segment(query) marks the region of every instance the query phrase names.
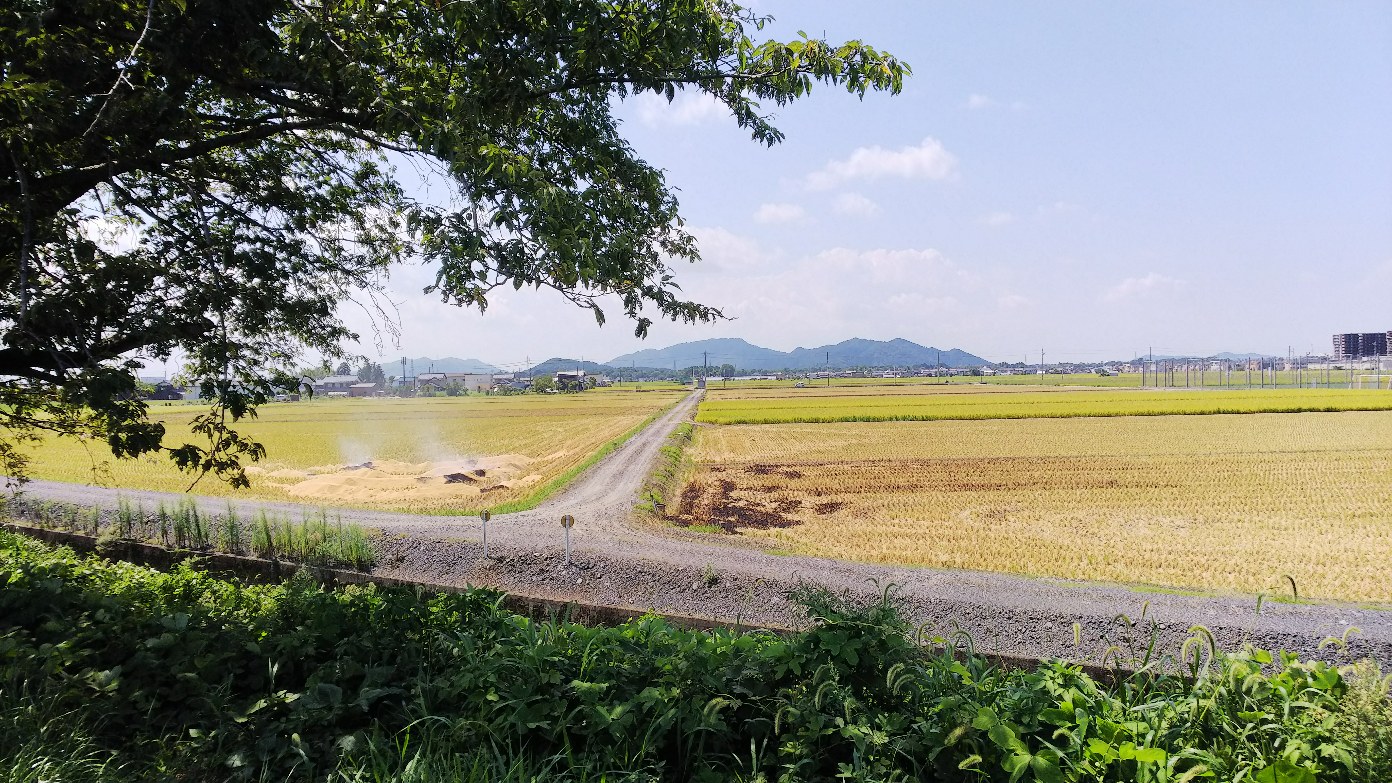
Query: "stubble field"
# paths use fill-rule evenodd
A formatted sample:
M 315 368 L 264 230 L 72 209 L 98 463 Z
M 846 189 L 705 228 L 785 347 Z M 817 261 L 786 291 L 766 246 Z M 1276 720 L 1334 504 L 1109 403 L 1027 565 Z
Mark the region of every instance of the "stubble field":
M 693 473 L 672 513 L 683 524 L 721 526 L 792 552 L 859 560 L 1223 591 L 1292 593 L 1285 576 L 1293 577 L 1302 597 L 1392 602 L 1392 416 L 1381 412 L 701 426 L 692 448 Z
M 266 459 L 250 468 L 251 490 L 234 490 L 210 476 L 196 486 L 199 494 L 293 501 L 314 504 L 437 513 L 467 513 L 486 508 L 520 508 L 588 463 L 603 448 L 680 399 L 683 392 L 620 393 L 616 392 L 569 395 L 471 396 L 410 399 L 338 399 L 264 405 L 258 418 L 239 425 L 239 430 L 266 445 Z M 163 491 L 183 491 L 192 478 L 176 470 L 162 454 L 133 461 L 112 459 L 101 444 L 83 444 L 68 440 L 51 440 L 35 451 L 30 471 L 35 478 Z M 201 410 L 197 406 L 180 404 L 152 408 L 152 416 L 166 423 L 166 445 L 186 442 L 190 420 Z

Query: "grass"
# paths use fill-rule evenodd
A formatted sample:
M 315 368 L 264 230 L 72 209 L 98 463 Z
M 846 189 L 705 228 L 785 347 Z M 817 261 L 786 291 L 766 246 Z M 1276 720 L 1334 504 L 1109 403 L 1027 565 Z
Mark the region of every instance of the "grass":
M 295 487 L 304 483 L 307 474 L 331 473 L 343 466 L 373 460 L 416 464 L 514 455 L 517 476 L 488 489 L 488 506 L 534 503 L 540 489 L 553 488 L 562 477 L 573 476 L 599 452 L 680 398 L 680 392 L 606 393 L 447 397 L 419 399 L 338 399 L 264 405 L 257 419 L 245 422 L 240 429 L 266 446 L 267 458 L 250 470 L 251 490 L 235 490 L 209 477 L 197 486 L 199 494 L 435 513 L 468 512 L 482 506 L 477 487 L 461 484 L 417 492 L 407 477 L 399 493 L 378 495 L 351 487 L 327 489 L 328 495 L 297 496 Z M 110 486 L 161 491 L 184 491 L 191 480 L 163 457 L 98 462 L 95 466 L 83 444 L 55 438 L 35 448 L 30 466 L 32 477 L 89 484 L 97 474 Z M 184 442 L 196 406 L 152 407 L 151 415 L 167 426 L 166 444 Z
M 123 498 L 114 512 L 80 508 L 56 502 L 13 499 L 4 505 L 7 514 L 45 528 L 99 536 L 99 545 L 120 540 L 142 541 L 176 549 L 244 555 L 329 567 L 344 567 L 367 571 L 375 562 L 375 552 L 366 529 L 329 516 L 327 509 L 302 515 L 299 520 L 262 511 L 247 520 L 229 503 L 222 514 L 212 514 L 201 508 L 193 498 L 183 498 L 172 507 L 160 502 L 152 512 Z
M 1251 390 L 1122 390 L 982 391 L 980 387 L 965 392 L 961 387 L 929 393 L 902 386 L 888 393 L 879 388 L 842 390 L 832 389 L 796 389 L 779 393 L 748 391 L 711 394 L 701 405 L 696 421 L 717 424 L 827 423 L 844 422 L 913 421 L 1138 416 L 1281 412 L 1285 413 L 1366 410 L 1392 410 L 1392 392 L 1371 390 L 1315 389 Z
M 1257 649 L 1221 650 L 1201 630 L 1177 652 L 1153 648 L 1154 625 L 1119 617 L 1114 642 L 1101 656 L 1133 670 L 1099 681 L 1068 661 L 1043 662 L 1034 671 L 1001 669 L 974 651 L 969 637 L 933 637 L 902 619 L 889 592 L 866 601 L 805 589 L 789 596 L 808 613 L 805 630 L 788 635 L 683 630 L 651 616 L 608 628 L 522 617 L 502 609 L 496 592 L 474 590 L 451 595 L 365 585 L 329 590 L 303 578 L 268 586 L 219 579 L 185 564 L 167 573 L 90 558 L 0 531 L 0 760 L 0 781 L 286 780 L 305 781 L 675 781 L 973 780 L 981 783 L 1224 780 L 1381 783 L 1392 759 L 1387 680 L 1371 661 L 1335 665 Z
M 1289 595 L 1285 574 L 1299 582 L 1301 598 L 1386 602 L 1392 593 L 1392 414 L 1380 412 L 1273 415 L 751 425 L 700 428 L 689 454 L 696 467 L 677 517 L 691 525 L 724 525 L 798 553 L 865 561 L 989 571 L 1211 591 Z
M 668 437 L 666 443 L 660 448 L 656 462 L 642 490 L 640 507 L 662 515 L 674 492 L 679 489 L 689 467 L 686 457 L 686 450 L 693 438 L 695 425 L 688 421 L 678 425 Z

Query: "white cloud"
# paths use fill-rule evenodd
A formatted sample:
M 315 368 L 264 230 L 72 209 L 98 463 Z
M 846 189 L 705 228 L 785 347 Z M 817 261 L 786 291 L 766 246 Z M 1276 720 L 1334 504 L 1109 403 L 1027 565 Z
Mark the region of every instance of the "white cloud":
M 690 232 L 695 237 L 702 261 L 693 265 L 680 264 L 675 267 L 682 278 L 712 274 L 722 277 L 731 273 L 741 273 L 767 262 L 777 261 L 781 256 L 780 252 L 766 249 L 752 238 L 736 234 L 721 227 L 691 227 Z
M 1014 222 L 1016 218 L 1012 213 L 1003 211 L 997 211 L 984 216 L 978 220 L 981 224 L 989 226 L 1002 226 L 1010 224 Z
M 833 209 L 839 214 L 861 217 L 872 217 L 880 211 L 879 205 L 872 200 L 859 193 L 851 192 L 838 195 L 834 202 Z
M 914 179 L 947 180 L 956 177 L 957 160 L 938 140 L 928 137 L 920 145 L 903 147 L 898 150 L 891 150 L 878 146 L 856 148 L 847 159 L 829 161 L 822 169 L 808 175 L 806 182 L 808 188 L 814 190 L 826 190 L 851 180 L 867 180 L 891 177 Z
M 648 127 L 682 126 L 693 125 L 720 118 L 728 114 L 728 108 L 707 93 L 678 93 L 670 103 L 662 96 L 655 93 L 648 92 L 637 96 L 634 100 L 637 107 L 637 116 L 640 122 Z
M 955 286 L 973 285 L 977 282 L 975 276 L 960 267 L 935 249 L 882 249 L 860 250 L 839 247 L 823 251 L 814 257 L 820 266 L 863 282 L 878 283 L 890 283 L 898 286 L 939 288 L 950 285 Z
M 754 216 L 755 221 L 762 224 L 783 223 L 794 222 L 802 219 L 805 215 L 804 209 L 799 205 L 788 203 L 765 203 L 760 205 Z
M 1031 302 L 1030 298 L 1015 294 L 1008 294 L 998 298 L 997 303 L 1000 308 L 1004 310 L 1013 310 L 1028 306 Z
M 1124 301 L 1156 294 L 1170 293 L 1182 289 L 1186 283 L 1182 280 L 1168 277 L 1152 272 L 1143 277 L 1133 277 L 1125 279 L 1105 292 L 1103 296 L 1104 301 L 1115 302 Z

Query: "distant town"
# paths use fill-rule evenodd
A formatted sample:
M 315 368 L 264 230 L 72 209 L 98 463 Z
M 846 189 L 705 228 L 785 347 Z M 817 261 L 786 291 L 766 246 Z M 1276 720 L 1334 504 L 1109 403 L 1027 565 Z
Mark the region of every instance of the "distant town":
M 1093 362 L 1049 361 L 1043 351 L 1038 362 L 992 362 L 958 349 L 942 350 L 902 340 L 882 341 L 855 339 L 832 346 L 781 353 L 732 339 L 709 340 L 644 351 L 643 360 L 668 362 L 670 356 L 700 357 L 700 364 L 671 359 L 671 367 L 644 366 L 635 354 L 602 363 L 557 357 L 507 373 L 476 359 L 406 359 L 390 364 L 365 362 L 356 370 L 347 364 L 306 370 L 302 384 L 317 397 L 452 396 L 475 394 L 564 393 L 629 384 L 665 382 L 702 387 L 713 381 L 817 381 L 869 379 L 984 379 L 1011 376 L 1066 376 L 1133 377 L 1136 387 L 1249 386 L 1382 387 L 1392 382 L 1392 331 L 1334 334 L 1330 355 L 1219 354 L 1214 356 L 1148 356 L 1125 360 Z M 148 400 L 193 400 L 199 396 L 195 385 L 182 385 L 175 379 L 146 377 Z M 781 360 L 802 366 L 771 369 L 768 362 Z M 435 371 L 436 366 L 468 366 L 466 371 Z M 807 367 L 808 357 L 823 356 L 821 367 Z M 301 395 L 285 394 L 279 399 L 294 400 Z M 719 359 L 746 359 L 744 365 Z M 875 359 L 906 359 L 911 361 L 879 361 Z M 418 363 L 430 369 L 415 372 Z

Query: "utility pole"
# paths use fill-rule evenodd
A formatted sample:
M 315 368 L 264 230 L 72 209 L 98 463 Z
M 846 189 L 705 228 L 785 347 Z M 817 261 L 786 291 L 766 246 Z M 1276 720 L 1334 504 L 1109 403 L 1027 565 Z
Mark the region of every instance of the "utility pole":
M 826 356 L 827 386 L 830 387 L 831 385 L 831 376 L 829 360 L 829 352 L 827 352 Z

